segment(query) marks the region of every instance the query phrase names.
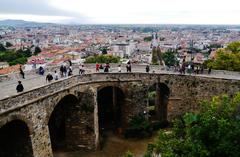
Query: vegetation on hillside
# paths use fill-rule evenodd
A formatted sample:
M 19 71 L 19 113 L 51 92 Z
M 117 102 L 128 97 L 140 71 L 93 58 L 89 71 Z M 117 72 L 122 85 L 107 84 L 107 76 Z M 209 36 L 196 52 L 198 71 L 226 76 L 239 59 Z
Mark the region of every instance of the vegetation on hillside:
M 86 59 L 85 63 L 119 63 L 120 61 L 120 57 L 109 55 L 97 55 L 95 56 L 91 56 L 87 58 Z
M 36 46 L 34 51 L 34 55 L 36 55 L 40 53 L 42 51 L 40 47 Z
M 154 47 L 152 51 L 152 64 L 155 65 L 160 65 L 158 64 L 163 65 L 162 55 L 159 45 L 158 47 Z
M 162 57 L 164 61 L 166 66 L 170 67 L 171 66 L 177 65 L 178 63 L 178 62 L 175 52 L 171 51 L 168 51 L 164 53 L 163 52 Z
M 230 43 L 226 48 L 222 49 L 218 49 L 217 51 L 216 58 L 214 60 L 210 60 L 206 61 L 207 68 L 208 67 L 212 67 L 213 69 L 222 70 L 239 71 L 240 71 L 240 42 L 232 42 L 234 43 Z
M 25 50 L 20 49 L 16 51 L 12 50 L 9 50 L 5 48 L 1 43 L 0 45 L 0 62 L 7 62 L 10 64 L 8 65 L 24 64 L 27 62 L 27 58 L 31 56 L 32 54 L 31 50 L 29 49 L 23 49 Z
M 144 157 L 151 157 L 155 154 L 161 154 L 162 157 L 176 157 L 187 156 L 210 157 L 217 157 L 221 156 L 236 157 L 240 157 L 240 142 L 239 138 L 240 134 L 240 114 L 239 110 L 240 104 L 240 92 L 232 98 L 225 95 L 214 97 L 211 102 L 206 101 L 202 102 L 200 111 L 197 113 L 189 113 L 185 114 L 182 118 L 175 121 L 171 130 L 167 131 L 160 130 L 158 138 L 154 144 L 150 144 L 146 153 Z
M 152 135 L 153 131 L 153 129 L 150 123 L 144 116 L 145 115 L 139 115 L 134 117 L 133 117 L 130 122 L 129 125 L 130 126 L 126 129 L 124 135 L 125 133 L 125 138 L 143 138 L 150 137 Z
M 147 36 L 149 37 L 144 37 L 144 41 L 147 42 L 151 42 L 152 40 L 152 36 Z

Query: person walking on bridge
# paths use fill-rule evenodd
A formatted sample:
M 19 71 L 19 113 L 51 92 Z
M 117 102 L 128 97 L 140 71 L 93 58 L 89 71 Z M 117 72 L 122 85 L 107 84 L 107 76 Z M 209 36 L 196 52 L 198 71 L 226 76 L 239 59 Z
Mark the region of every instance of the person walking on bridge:
M 147 65 L 146 68 L 146 72 L 149 73 L 150 69 L 149 65 Z
M 208 70 L 208 74 L 211 74 L 212 68 L 212 66 L 210 66 Z
M 99 72 L 100 65 L 97 63 L 96 64 L 96 72 Z
M 52 77 L 51 73 L 48 73 L 47 77 L 46 75 L 46 81 L 47 83 L 51 83 L 52 79 L 53 81 L 53 75 Z
M 23 92 L 24 88 L 21 82 L 22 81 L 18 81 L 18 85 L 17 85 L 16 89 L 18 93 L 21 92 Z
M 118 72 L 121 72 L 121 65 L 119 65 L 118 68 Z
M 22 78 L 25 79 L 25 74 L 22 69 L 22 66 L 20 64 L 20 75 L 22 75 Z

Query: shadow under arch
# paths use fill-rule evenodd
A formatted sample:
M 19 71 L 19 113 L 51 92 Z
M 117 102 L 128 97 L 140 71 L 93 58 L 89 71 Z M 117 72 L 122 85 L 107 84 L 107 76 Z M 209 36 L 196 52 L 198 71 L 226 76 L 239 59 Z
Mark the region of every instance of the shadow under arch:
M 53 151 L 62 150 L 66 150 L 70 148 L 73 145 L 71 137 L 72 132 L 71 127 L 73 125 L 74 117 L 77 114 L 73 114 L 77 111 L 76 109 L 78 102 L 78 98 L 74 95 L 70 94 L 65 96 L 57 103 L 57 104 L 53 110 L 49 118 L 48 125 L 50 135 L 51 143 Z
M 110 86 L 112 85 L 108 86 L 100 87 L 97 92 L 98 115 L 99 129 L 100 136 L 103 136 L 103 133 L 107 131 L 111 131 L 114 133 L 120 133 L 120 135 L 122 131 L 121 131 L 123 124 L 122 109 L 124 105 L 125 101 L 125 96 L 123 91 L 120 87 L 116 86 Z
M 8 122 L 0 128 L 0 156 L 3 157 L 33 157 L 33 152 L 31 139 L 30 135 L 30 131 L 28 126 L 25 122 L 21 120 L 16 119 L 9 122 Z
M 167 122 L 167 112 L 169 98 L 170 94 L 170 90 L 168 86 L 164 83 L 156 83 L 152 85 L 148 88 L 148 106 L 150 118 L 150 120 L 154 121 L 156 120 L 162 122 Z

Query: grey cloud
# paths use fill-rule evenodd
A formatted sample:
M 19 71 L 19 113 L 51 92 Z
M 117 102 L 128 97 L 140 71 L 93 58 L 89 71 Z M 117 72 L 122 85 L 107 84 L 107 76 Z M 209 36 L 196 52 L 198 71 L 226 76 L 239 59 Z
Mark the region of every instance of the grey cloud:
M 0 13 L 15 14 L 25 14 L 40 15 L 44 15 L 66 16 L 70 16 L 74 15 L 74 13 L 62 11 L 62 10 L 55 8 L 49 5 L 47 0 L 4 0 L 2 1 L 1 2 L 0 9 Z
M 1 0 L 0 7 L 0 14 L 25 14 L 36 15 L 55 16 L 63 16 L 72 17 L 73 19 L 77 19 L 79 23 L 87 23 L 89 22 L 89 18 L 78 13 L 69 11 L 65 11 L 54 7 L 50 5 L 48 0 Z

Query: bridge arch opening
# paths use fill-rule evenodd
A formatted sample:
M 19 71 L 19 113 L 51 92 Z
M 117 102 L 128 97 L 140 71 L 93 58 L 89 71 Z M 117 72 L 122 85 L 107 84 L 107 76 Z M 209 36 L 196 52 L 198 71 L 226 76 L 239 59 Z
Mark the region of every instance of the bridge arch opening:
M 118 87 L 114 86 L 108 86 L 99 90 L 97 94 L 98 111 L 99 131 L 101 136 L 103 136 L 103 132 L 107 132 L 111 131 L 114 133 L 121 133 L 122 123 L 123 123 L 122 116 L 122 108 L 124 104 L 125 98 L 123 91 Z
M 148 108 L 151 122 L 152 121 L 160 121 L 164 123 L 167 122 L 167 112 L 169 98 L 170 94 L 170 90 L 168 86 L 164 83 L 156 83 L 149 87 L 148 92 Z
M 73 95 L 67 95 L 58 102 L 58 103 L 51 114 L 48 124 L 51 142 L 52 147 L 53 151 L 65 151 L 70 148 L 74 141 L 75 140 L 71 139 L 73 135 L 72 134 L 71 130 L 72 124 L 74 120 L 75 112 L 73 111 L 77 111 L 76 108 L 78 101 L 77 97 L 76 97 Z
M 29 129 L 26 123 L 20 120 L 14 120 L 10 122 L 9 122 L 0 128 L 0 157 L 33 157 L 32 143 L 31 140 Z

